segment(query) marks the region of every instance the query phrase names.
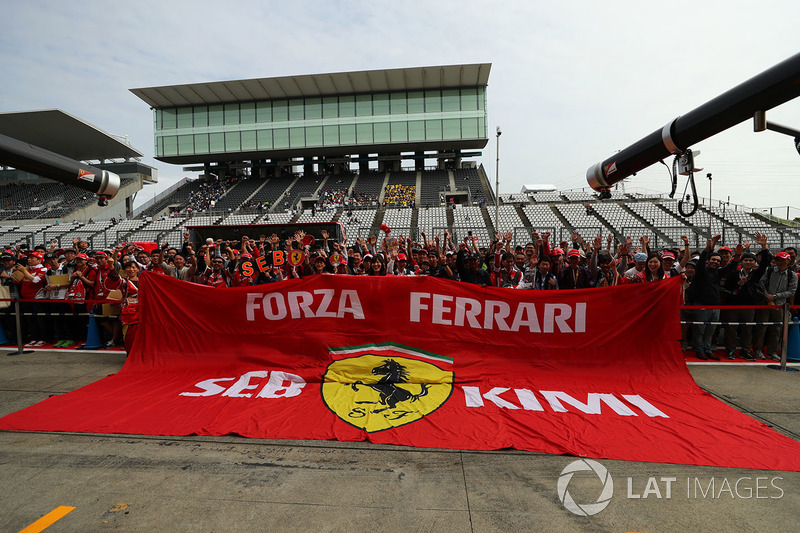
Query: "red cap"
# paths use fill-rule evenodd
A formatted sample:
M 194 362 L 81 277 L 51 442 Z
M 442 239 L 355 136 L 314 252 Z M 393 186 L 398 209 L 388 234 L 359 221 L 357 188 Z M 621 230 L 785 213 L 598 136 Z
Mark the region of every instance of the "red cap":
M 670 259 L 674 260 L 676 259 L 674 254 L 671 252 L 667 251 L 662 254 L 662 259 Z
M 776 253 L 775 258 L 780 259 L 791 260 L 791 255 L 787 252 L 784 251 Z
M 83 253 L 80 253 L 76 255 L 76 259 L 80 259 L 87 260 L 89 259 L 87 255 Z
M 25 255 L 37 257 L 41 262 L 44 258 L 43 254 L 39 253 L 40 252 L 30 251 L 32 252 L 27 252 L 27 254 Z
M 563 255 L 564 253 L 563 249 L 559 248 L 561 247 L 556 247 L 556 248 L 552 250 L 552 255 L 556 256 L 559 255 Z
M 568 257 L 580 257 L 580 251 L 577 249 L 571 249 L 568 254 Z
M 103 251 L 98 251 L 93 254 L 95 258 L 96 257 L 108 257 L 108 255 Z
M 240 257 L 245 258 L 252 258 L 252 255 L 250 253 L 246 252 L 240 255 L 242 256 Z
M 718 252 L 725 251 L 732 253 L 732 249 L 731 248 L 727 246 L 724 246 L 719 248 Z
M 397 257 L 397 261 L 406 261 L 407 259 L 407 258 L 406 254 L 402 253 L 399 253 Z

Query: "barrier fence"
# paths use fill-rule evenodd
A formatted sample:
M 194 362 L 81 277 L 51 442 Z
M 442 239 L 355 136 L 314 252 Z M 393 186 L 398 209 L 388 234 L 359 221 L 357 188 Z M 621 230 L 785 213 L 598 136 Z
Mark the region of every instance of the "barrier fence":
M 98 338 L 97 328 L 93 321 L 98 318 L 118 318 L 118 315 L 95 314 L 92 308 L 99 304 L 120 304 L 121 300 L 98 299 L 82 300 L 48 299 L 23 299 L 17 297 L 13 298 L 0 299 L 0 302 L 13 302 L 13 312 L 7 312 L 9 306 L 0 311 L 0 316 L 14 316 L 17 345 L 17 351 L 6 355 L 20 355 L 31 352 L 23 350 L 24 342 L 22 328 L 22 316 L 31 316 L 60 317 L 89 316 L 89 326 L 87 330 L 87 338 L 81 347 L 85 349 L 97 349 L 103 345 L 96 339 L 91 339 L 92 335 Z M 74 311 L 70 312 L 64 311 L 22 312 L 20 307 L 21 303 L 26 303 L 68 305 L 68 304 L 86 306 L 87 311 Z M 0 324 L 0 347 L 11 343 L 6 337 L 2 324 Z

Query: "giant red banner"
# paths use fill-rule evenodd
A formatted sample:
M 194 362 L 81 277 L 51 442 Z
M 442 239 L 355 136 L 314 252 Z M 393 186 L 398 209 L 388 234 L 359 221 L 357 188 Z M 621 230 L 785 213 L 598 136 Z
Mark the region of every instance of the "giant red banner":
M 121 372 L 63 396 L 54 397 L 0 419 L 0 429 L 169 435 L 239 435 L 258 438 L 326 439 L 460 449 L 515 449 L 598 458 L 800 471 L 800 444 L 712 398 L 693 382 L 679 349 L 679 280 L 576 291 L 529 291 L 479 287 L 432 278 L 320 276 L 253 287 L 214 289 L 151 274 L 142 275 L 141 324 L 131 353 Z

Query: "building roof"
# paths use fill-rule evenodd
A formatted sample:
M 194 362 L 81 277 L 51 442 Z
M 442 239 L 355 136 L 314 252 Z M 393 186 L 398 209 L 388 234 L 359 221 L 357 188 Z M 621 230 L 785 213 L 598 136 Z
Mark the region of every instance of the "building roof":
M 332 95 L 463 87 L 487 86 L 491 63 L 420 67 L 263 78 L 130 89 L 133 93 L 154 108 L 217 104 L 227 102 L 264 100 Z
M 142 157 L 142 153 L 114 136 L 78 118 L 58 109 L 36 111 L 0 113 L 0 133 L 33 145 L 79 161 L 122 159 Z

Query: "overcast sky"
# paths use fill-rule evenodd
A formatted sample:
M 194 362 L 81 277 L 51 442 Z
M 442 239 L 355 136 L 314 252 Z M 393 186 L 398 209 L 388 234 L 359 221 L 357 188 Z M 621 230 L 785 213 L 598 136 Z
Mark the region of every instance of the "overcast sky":
M 495 176 L 495 127 L 500 125 L 500 193 L 518 193 L 523 184 L 550 183 L 562 189 L 585 187 L 587 168 L 722 93 L 800 51 L 800 2 L 764 0 L 758 3 L 739 1 L 548 1 L 359 1 L 231 2 L 144 0 L 133 2 L 30 0 L 5 4 L 0 42 L 0 112 L 59 108 L 111 133 L 129 136 L 133 146 L 145 153 L 144 162 L 158 167 L 162 185 L 145 188 L 144 197 L 186 175 L 179 167 L 154 161 L 152 113 L 130 88 L 200 82 L 332 72 L 485 62 L 492 63 L 488 91 L 489 141 L 481 159 L 492 182 Z M 713 173 L 713 197 L 754 207 L 800 205 L 800 158 L 790 138 L 773 132 L 754 133 L 749 121 L 691 147 L 702 152 L 696 164 L 704 169 L 697 186 L 703 197 L 708 195 L 707 171 Z M 669 192 L 667 170 L 658 164 L 625 181 L 628 191 L 638 188 Z M 800 102 L 798 98 L 767 113 L 768 120 L 800 129 Z

